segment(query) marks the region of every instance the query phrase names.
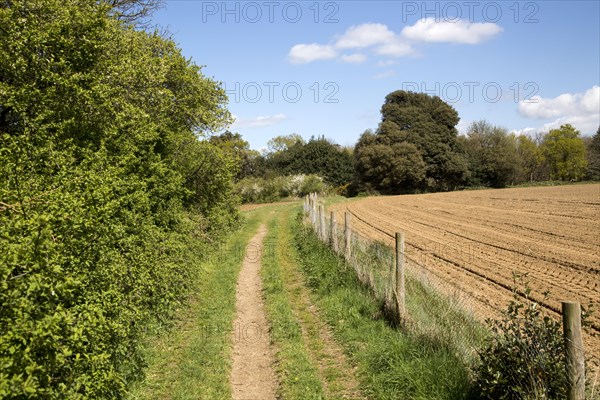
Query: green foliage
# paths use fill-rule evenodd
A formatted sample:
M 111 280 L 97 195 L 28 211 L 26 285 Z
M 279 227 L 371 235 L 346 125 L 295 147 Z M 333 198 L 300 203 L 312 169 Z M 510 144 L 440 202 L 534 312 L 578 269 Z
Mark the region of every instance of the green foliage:
M 368 190 L 372 188 L 387 193 L 400 193 L 419 189 L 438 190 L 449 190 L 463 183 L 468 175 L 466 162 L 458 150 L 456 125 L 459 121 L 458 114 L 453 108 L 438 97 L 431 97 L 425 94 L 409 92 L 400 90 L 388 94 L 381 110 L 382 120 L 376 133 L 365 132 L 357 144 L 355 150 L 355 165 L 360 186 Z M 390 170 L 389 165 L 402 164 L 395 170 Z
M 481 363 L 476 370 L 478 389 L 482 398 L 498 400 L 507 399 L 566 399 L 567 379 L 565 365 L 565 352 L 560 323 L 542 313 L 538 304 L 529 300 L 527 288 L 525 300 L 521 300 L 517 294 L 504 313 L 503 319 L 488 322 L 494 334 L 487 345 L 480 353 Z
M 244 140 L 239 133 L 234 134 L 229 131 L 227 131 L 219 135 L 214 135 L 210 137 L 210 142 L 226 153 L 236 161 L 236 169 L 235 180 L 238 181 L 246 177 L 255 175 L 257 172 L 257 160 L 260 156 L 259 152 L 255 150 L 251 150 L 248 142 Z
M 546 172 L 546 166 L 544 157 L 541 149 L 532 139 L 524 135 L 519 135 L 517 138 L 517 147 L 518 169 L 516 182 L 519 183 L 545 180 L 549 177 Z
M 269 140 L 267 144 L 270 153 L 273 154 L 284 151 L 288 150 L 297 144 L 302 145 L 306 144 L 301 135 L 294 133 L 287 135 L 283 135 L 277 136 Z
M 304 196 L 313 192 L 322 193 L 326 188 L 326 186 L 321 178 L 315 175 L 294 175 L 292 176 L 278 176 L 269 179 L 261 178 L 245 178 L 236 184 L 236 190 L 241 199 L 242 203 L 265 203 L 278 201 L 285 198 Z
M 327 184 L 334 186 L 338 186 L 352 182 L 353 174 L 352 156 L 347 150 L 323 138 L 316 139 L 312 138 L 309 142 L 305 143 L 298 141 L 293 145 L 285 150 L 280 151 L 269 156 L 268 161 L 269 166 L 275 173 L 283 175 L 308 174 L 313 174 L 321 176 Z
M 184 185 L 189 190 L 184 203 L 189 209 L 206 217 L 205 230 L 212 232 L 232 226 L 237 220 L 237 200 L 232 194 L 234 189 L 233 180 L 237 165 L 236 159 L 225 151 L 207 141 L 199 141 L 194 139 L 189 141 L 185 152 L 178 156 L 178 164 L 174 167 L 178 169 L 185 179 Z
M 311 193 L 322 193 L 326 190 L 326 186 L 323 181 L 319 176 L 315 175 L 306 175 L 303 179 L 298 191 L 298 196 L 305 196 Z
M 485 121 L 478 121 L 471 124 L 468 130 L 467 137 L 461 139 L 463 143 L 463 148 L 468 159 L 471 173 L 470 183 L 475 186 L 481 185 L 495 187 L 504 187 L 515 182 L 518 173 L 519 161 L 517 146 L 517 139 L 514 134 L 509 134 L 506 129 L 494 126 Z M 523 151 L 527 151 L 526 147 Z
M 589 163 L 587 172 L 586 173 L 586 179 L 593 180 L 600 180 L 600 126 L 595 135 L 590 139 L 586 141 L 586 148 L 588 163 Z
M 557 129 L 552 130 L 545 135 L 541 146 L 545 157 L 548 162 L 551 173 L 551 179 L 576 181 L 582 179 L 585 173 L 587 166 L 586 152 L 584 143 L 580 136 L 580 132 L 570 125 L 566 124 Z
M 374 135 L 367 132 L 360 137 L 356 150 L 356 170 L 358 178 L 361 182 L 368 182 L 371 187 L 379 192 L 393 194 L 412 191 L 416 187 L 424 180 L 426 173 L 426 166 L 416 146 L 407 142 L 394 143 L 390 145 L 378 144 Z
M 139 378 L 144 364 L 138 345 L 150 322 L 165 319 L 194 286 L 198 272 L 194 266 L 208 240 L 237 220 L 232 190 L 233 162 L 223 151 L 197 138 L 230 122 L 225 93 L 217 83 L 203 76 L 198 67 L 184 58 L 173 42 L 156 34 L 137 31 L 117 19 L 112 5 L 136 5 L 135 1 L 101 2 L 89 0 L 18 0 L 0 4 L 0 248 L 0 391 L 0 398 L 121 398 L 129 381 Z

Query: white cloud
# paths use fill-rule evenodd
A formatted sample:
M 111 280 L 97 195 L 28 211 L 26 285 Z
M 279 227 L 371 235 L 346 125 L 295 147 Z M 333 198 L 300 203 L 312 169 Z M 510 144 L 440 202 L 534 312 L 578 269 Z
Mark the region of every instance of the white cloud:
M 391 57 L 397 57 L 411 55 L 413 50 L 409 43 L 391 30 L 385 24 L 370 23 L 366 23 L 349 27 L 342 35 L 338 35 L 330 44 L 320 44 L 316 43 L 308 44 L 298 44 L 293 46 L 289 51 L 288 58 L 292 63 L 299 64 L 308 63 L 319 60 L 326 60 L 337 59 L 340 61 L 350 63 L 361 63 L 367 60 L 367 56 L 363 53 L 345 54 L 339 54 L 344 50 L 374 48 L 375 54 Z
M 352 26 L 336 41 L 335 46 L 341 49 L 349 49 L 369 47 L 378 44 L 385 43 L 394 39 L 395 34 L 384 24 L 370 23 L 366 23 L 356 26 Z
M 397 57 L 407 56 L 415 53 L 411 45 L 405 41 L 404 41 L 399 38 L 395 38 L 395 39 L 379 46 L 374 50 L 378 55 L 382 55 L 386 56 Z
M 340 60 L 347 63 L 361 63 L 365 61 L 366 61 L 367 57 L 363 54 L 359 53 L 353 53 L 355 54 L 345 55 L 345 54 L 340 57 Z
M 532 135 L 539 131 L 541 132 L 541 129 L 536 128 L 532 127 L 528 127 L 518 130 L 512 130 L 511 133 L 513 133 L 517 135 L 534 136 Z
M 297 44 L 292 47 L 288 55 L 290 62 L 294 64 L 299 64 L 308 63 L 319 60 L 329 60 L 337 57 L 337 52 L 331 45 L 322 45 L 315 43 L 310 44 Z
M 283 121 L 287 118 L 285 114 L 280 113 L 272 116 L 259 116 L 255 118 L 251 119 L 239 119 L 234 114 L 235 121 L 231 127 L 238 128 L 261 128 L 271 126 Z
M 427 18 L 416 22 L 414 25 L 405 27 L 400 33 L 395 33 L 384 24 L 374 23 L 366 23 L 349 27 L 343 34 L 335 36 L 328 44 L 296 44 L 289 50 L 288 58 L 291 63 L 298 64 L 308 63 L 319 60 L 328 60 L 337 59 L 344 62 L 366 62 L 366 54 L 352 55 L 341 54 L 342 50 L 357 49 L 371 49 L 376 55 L 395 58 L 409 56 L 413 56 L 417 54 L 413 46 L 414 42 L 437 42 L 477 44 L 498 34 L 504 30 L 495 23 L 472 23 L 463 19 L 455 22 L 437 21 L 433 18 Z
M 395 71 L 393 70 L 388 70 L 377 74 L 372 78 L 376 79 L 383 79 L 391 77 L 395 75 Z
M 387 60 L 382 60 L 378 61 L 376 65 L 379 67 L 387 67 L 393 65 L 397 63 L 395 60 L 389 59 Z
M 600 124 L 600 86 L 595 86 L 582 93 L 565 93 L 553 98 L 543 98 L 539 96 L 533 96 L 530 100 L 520 102 L 518 108 L 520 115 L 526 118 L 537 119 L 554 119 L 553 121 L 545 123 L 537 129 L 531 128 L 526 128 L 527 131 L 547 131 L 551 129 L 557 128 L 564 124 L 570 124 L 584 133 L 591 133 L 595 132 Z
M 464 20 L 460 20 L 455 22 L 443 21 L 437 21 L 433 18 L 427 18 L 417 21 L 414 25 L 403 28 L 401 33 L 403 37 L 416 41 L 433 42 L 441 42 L 471 44 L 478 44 L 504 31 L 498 24 L 486 22 L 484 23 L 474 23 Z

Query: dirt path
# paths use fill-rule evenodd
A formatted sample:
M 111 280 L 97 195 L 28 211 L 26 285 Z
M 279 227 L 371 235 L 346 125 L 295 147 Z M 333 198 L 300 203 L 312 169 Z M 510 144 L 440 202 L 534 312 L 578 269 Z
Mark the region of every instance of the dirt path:
M 257 233 L 250 241 L 247 247 L 246 255 L 240 271 L 236 292 L 236 318 L 234 322 L 233 344 L 233 358 L 231 378 L 232 396 L 234 400 L 265 400 L 276 399 L 277 380 L 273 368 L 274 359 L 271 351 L 268 325 L 265 314 L 265 309 L 262 297 L 262 285 L 259 273 L 262 244 L 267 231 L 266 227 L 262 225 Z

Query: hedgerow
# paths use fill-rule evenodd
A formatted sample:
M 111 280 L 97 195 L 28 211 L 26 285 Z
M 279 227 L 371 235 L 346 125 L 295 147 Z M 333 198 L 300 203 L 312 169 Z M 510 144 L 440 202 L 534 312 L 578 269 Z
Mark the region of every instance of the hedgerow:
M 219 84 L 203 76 L 199 68 L 184 58 L 173 42 L 160 35 L 139 31 L 117 19 L 107 3 L 88 0 L 17 0 L 0 3 L 0 218 L 0 398 L 43 398 L 47 399 L 122 398 L 129 383 L 142 376 L 144 363 L 139 346 L 151 323 L 166 320 L 199 280 L 198 262 L 209 243 L 238 221 L 231 181 L 236 169 L 228 156 L 201 137 L 230 123 L 225 94 Z

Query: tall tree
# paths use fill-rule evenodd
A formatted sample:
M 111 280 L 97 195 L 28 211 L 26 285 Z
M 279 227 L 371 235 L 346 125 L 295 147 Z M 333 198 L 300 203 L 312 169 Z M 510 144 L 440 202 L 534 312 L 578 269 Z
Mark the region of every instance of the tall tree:
M 339 186 L 350 183 L 353 177 L 353 172 L 352 157 L 348 150 L 344 149 L 324 138 L 311 138 L 308 143 L 304 144 L 298 141 L 286 150 L 279 151 L 269 157 L 269 162 L 272 168 L 280 174 L 288 175 L 291 174 L 315 174 L 321 176 L 327 183 L 335 186 Z
M 517 182 L 529 182 L 538 181 L 546 179 L 546 175 L 545 160 L 541 149 L 531 138 L 525 135 L 519 135 L 517 138 L 517 152 L 519 163 L 518 177 Z
M 579 131 L 569 124 L 565 124 L 558 129 L 553 129 L 545 135 L 542 144 L 542 149 L 551 171 L 551 178 L 564 181 L 567 180 L 577 181 L 582 179 L 585 173 L 588 163 L 587 163 L 585 146 Z
M 421 154 L 415 145 L 404 141 L 390 144 L 389 145 L 378 143 L 376 135 L 368 131 L 362 134 L 356 146 L 355 163 L 357 178 L 359 182 L 357 190 L 362 191 L 369 191 L 374 190 L 386 194 L 410 193 L 419 186 L 426 174 L 426 166 Z
M 0 249 L 0 398 L 43 398 L 47 399 L 124 398 L 127 382 L 139 376 L 144 363 L 140 346 L 149 322 L 166 318 L 193 288 L 202 241 L 206 244 L 209 232 L 223 231 L 237 216 L 232 187 L 231 158 L 218 148 L 198 139 L 230 123 L 224 90 L 181 54 L 175 43 L 156 34 L 136 30 L 114 16 L 114 9 L 104 0 L 13 0 L 0 2 Z
M 229 131 L 226 131 L 219 135 L 214 135 L 209 138 L 210 142 L 229 154 L 235 161 L 237 165 L 235 179 L 238 181 L 246 177 L 256 174 L 257 170 L 257 160 L 261 157 L 258 151 L 250 149 L 249 143 L 238 133 L 233 133 Z
M 373 164 L 375 158 L 362 159 L 364 155 L 373 153 L 364 151 L 366 146 L 392 146 L 396 144 L 405 143 L 413 146 L 396 147 L 393 153 L 397 159 L 410 155 L 411 159 L 421 158 L 425 166 L 425 173 L 423 179 L 418 179 L 422 174 L 416 171 L 422 163 L 414 164 L 415 171 L 405 176 L 412 178 L 404 181 L 407 186 L 399 187 L 396 179 L 386 180 L 382 177 L 376 179 L 379 189 L 391 193 L 422 188 L 430 190 L 449 190 L 463 183 L 468 175 L 467 164 L 458 147 L 456 126 L 459 121 L 458 113 L 453 108 L 438 97 L 399 90 L 387 95 L 381 110 L 382 120 L 373 138 L 366 138 L 358 143 L 355 150 L 355 158 L 360 180 L 368 179 L 363 183 L 374 184 L 373 177 L 378 176 L 368 170 L 380 168 L 377 163 Z M 384 187 L 379 186 L 384 182 L 389 184 Z
M 276 136 L 268 141 L 267 146 L 269 153 L 272 154 L 290 149 L 292 147 L 297 144 L 305 145 L 305 142 L 301 135 L 295 133 L 291 133 L 293 134 Z
M 588 169 L 586 173 L 586 178 L 592 180 L 600 180 L 600 126 L 595 134 L 595 135 L 587 140 L 586 143 L 587 158 L 589 163 Z
M 470 164 L 471 178 L 471 183 L 475 185 L 481 185 L 495 187 L 503 187 L 514 182 L 518 171 L 517 141 L 515 136 L 508 133 L 506 129 L 492 125 L 484 120 L 480 120 L 472 123 L 468 130 L 466 138 L 461 139 Z

